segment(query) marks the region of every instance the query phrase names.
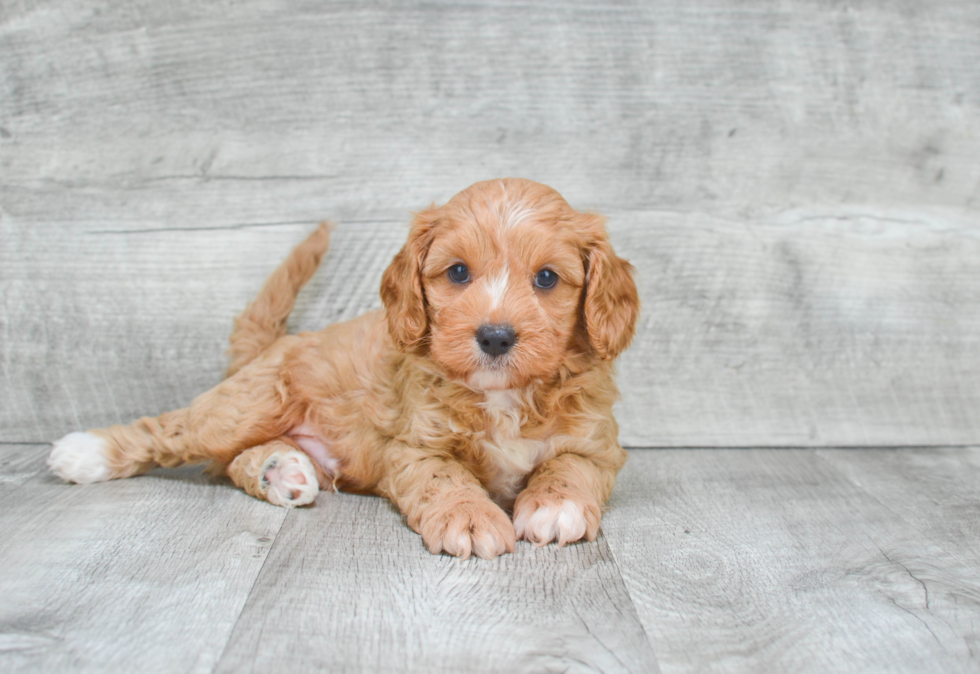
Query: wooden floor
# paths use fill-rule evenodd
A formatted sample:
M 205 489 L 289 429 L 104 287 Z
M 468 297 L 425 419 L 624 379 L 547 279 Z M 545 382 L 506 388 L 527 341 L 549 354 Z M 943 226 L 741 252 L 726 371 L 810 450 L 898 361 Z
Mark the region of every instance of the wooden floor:
M 538 548 L 522 542 L 516 553 L 491 561 L 431 556 L 389 503 L 376 497 L 322 493 L 312 507 L 289 511 L 254 500 L 223 481 L 210 481 L 197 469 L 157 470 L 147 476 L 91 486 L 65 485 L 44 470 L 45 445 L 2 445 L 0 460 L 0 672 L 302 672 L 306 671 L 521 672 L 966 672 L 980 670 L 980 448 L 874 449 L 633 450 L 595 543 Z

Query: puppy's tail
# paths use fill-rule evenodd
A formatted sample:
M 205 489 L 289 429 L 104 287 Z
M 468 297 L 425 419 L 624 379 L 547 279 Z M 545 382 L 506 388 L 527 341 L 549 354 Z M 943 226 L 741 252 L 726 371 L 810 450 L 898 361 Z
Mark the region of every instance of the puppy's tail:
M 256 297 L 235 321 L 235 328 L 230 337 L 230 363 L 225 375 L 230 377 L 264 351 L 279 338 L 286 334 L 287 320 L 300 291 L 316 271 L 329 246 L 333 225 L 323 222 L 308 238 L 298 245 L 271 275 Z

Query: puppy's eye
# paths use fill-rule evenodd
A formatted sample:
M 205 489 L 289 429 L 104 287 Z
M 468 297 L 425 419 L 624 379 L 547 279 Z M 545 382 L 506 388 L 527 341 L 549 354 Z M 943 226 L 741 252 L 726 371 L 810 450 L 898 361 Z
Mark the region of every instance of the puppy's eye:
M 465 283 L 470 280 L 470 276 L 468 268 L 465 264 L 457 264 L 449 267 L 448 274 L 449 278 L 455 283 Z
M 535 285 L 540 288 L 547 289 L 552 288 L 556 283 L 558 279 L 558 275 L 554 271 L 547 269 L 543 269 L 538 272 L 535 278 Z

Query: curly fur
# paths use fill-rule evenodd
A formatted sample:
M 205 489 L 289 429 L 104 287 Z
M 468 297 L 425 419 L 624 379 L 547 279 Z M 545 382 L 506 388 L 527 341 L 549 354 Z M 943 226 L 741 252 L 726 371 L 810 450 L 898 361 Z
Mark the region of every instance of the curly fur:
M 322 225 L 286 259 L 238 321 L 231 339 L 229 378 L 182 409 L 134 422 L 67 436 L 52 454 L 51 467 L 66 479 L 78 481 L 127 477 L 161 466 L 206 462 L 254 496 L 288 506 L 306 503 L 316 495 L 307 478 L 312 467 L 320 488 L 381 495 L 393 500 L 432 553 L 491 558 L 513 549 L 518 536 L 540 545 L 596 538 L 603 506 L 626 459 L 611 408 L 617 397 L 612 361 L 633 339 L 639 308 L 632 267 L 613 253 L 601 216 L 574 211 L 554 189 L 527 180 L 505 179 L 474 184 L 445 205 L 417 214 L 405 245 L 384 273 L 380 292 L 385 308 L 313 333 L 285 336 L 286 318 L 301 287 L 311 277 L 329 244 L 329 229 Z M 494 358 L 481 351 L 474 335 L 483 324 L 510 324 L 518 337 L 510 351 Z M 544 267 L 557 273 L 559 280 L 550 290 L 535 286 L 534 277 Z M 466 263 L 472 278 L 463 284 L 449 279 L 447 269 L 458 263 Z M 85 452 L 85 474 L 74 475 L 74 446 Z M 93 465 L 92 447 L 103 452 Z

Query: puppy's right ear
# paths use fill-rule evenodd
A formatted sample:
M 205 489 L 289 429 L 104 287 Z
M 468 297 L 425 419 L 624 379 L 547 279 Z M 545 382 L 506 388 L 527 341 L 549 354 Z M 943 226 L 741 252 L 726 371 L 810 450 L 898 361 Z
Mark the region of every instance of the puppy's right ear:
M 380 292 L 385 309 L 389 332 L 397 347 L 403 351 L 412 351 L 419 347 L 427 332 L 428 326 L 421 272 L 426 253 L 433 237 L 433 231 L 438 218 L 434 207 L 415 215 L 407 242 L 395 257 L 383 274 Z

